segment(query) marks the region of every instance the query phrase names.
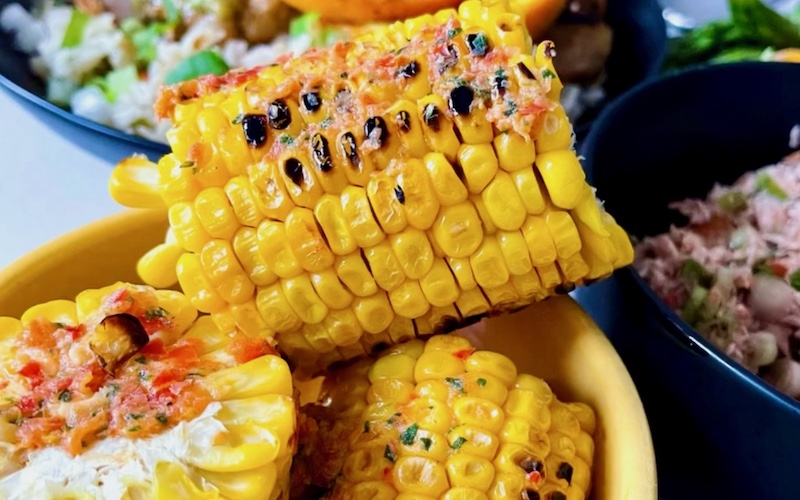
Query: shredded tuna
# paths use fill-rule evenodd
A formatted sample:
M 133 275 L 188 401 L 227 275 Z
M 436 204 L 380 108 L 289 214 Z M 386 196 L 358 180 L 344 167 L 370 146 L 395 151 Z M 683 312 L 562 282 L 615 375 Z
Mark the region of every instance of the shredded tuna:
M 785 359 L 800 361 L 800 217 L 800 150 L 775 164 L 745 174 L 729 186 L 716 184 L 705 199 L 688 199 L 668 205 L 689 219 L 685 226 L 672 225 L 666 233 L 643 239 L 636 247 L 635 268 L 662 299 L 715 346 L 754 373 L 764 376 Z

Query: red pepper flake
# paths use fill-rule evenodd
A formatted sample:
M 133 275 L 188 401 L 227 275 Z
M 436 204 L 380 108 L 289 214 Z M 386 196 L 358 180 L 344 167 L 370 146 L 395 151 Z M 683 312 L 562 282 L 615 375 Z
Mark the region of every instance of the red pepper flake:
M 69 335 L 72 341 L 76 341 L 85 335 L 86 331 L 85 325 L 81 324 L 75 326 L 67 326 L 63 328 Z
M 468 349 L 464 349 L 454 352 L 453 355 L 457 358 L 462 360 L 466 360 L 475 350 L 474 348 L 470 348 Z
M 534 470 L 526 474 L 526 479 L 530 482 L 534 484 L 538 484 L 541 480 L 541 476 L 540 472 Z
M 41 369 L 41 365 L 35 361 L 30 361 L 21 368 L 18 373 L 24 377 L 29 378 L 30 387 L 35 388 L 42 383 L 43 379 L 43 374 Z
M 788 268 L 781 263 L 776 261 L 770 261 L 766 264 L 771 270 L 774 275 L 781 278 L 785 278 L 788 272 Z
M 382 480 L 388 483 L 393 483 L 392 470 L 390 467 L 384 467 L 382 476 Z

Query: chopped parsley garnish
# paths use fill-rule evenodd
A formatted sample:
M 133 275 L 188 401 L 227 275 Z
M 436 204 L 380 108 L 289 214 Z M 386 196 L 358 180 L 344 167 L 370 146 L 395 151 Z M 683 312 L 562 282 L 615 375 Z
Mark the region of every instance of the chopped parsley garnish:
M 58 322 L 53 323 L 53 324 L 56 328 L 57 329 L 61 329 L 65 328 L 66 325 L 64 323 Z
M 450 39 L 454 37 L 463 31 L 462 27 L 458 27 L 453 29 L 449 29 L 447 32 L 447 38 Z
M 459 436 L 451 443 L 451 448 L 455 450 L 458 450 L 467 440 L 466 438 Z
M 400 439 L 402 443 L 406 445 L 410 445 L 414 443 L 419 426 L 415 423 L 410 426 L 400 435 Z
M 478 378 L 477 381 L 476 380 L 478 386 L 483 387 L 486 385 L 487 381 L 486 379 L 482 378 Z
M 71 16 L 60 45 L 64 48 L 68 48 L 80 45 L 82 41 L 86 26 L 90 20 L 90 16 L 78 9 L 72 8 Z
M 448 384 L 456 390 L 462 392 L 464 391 L 463 384 L 462 380 L 454 378 L 448 377 L 445 380 Z
M 798 269 L 791 273 L 788 278 L 790 285 L 796 290 L 800 291 L 800 269 Z
M 157 308 L 147 310 L 144 315 L 145 319 L 151 320 L 157 318 L 163 318 L 168 316 L 167 311 L 161 307 L 155 307 Z
M 479 56 L 484 56 L 488 53 L 489 47 L 489 43 L 484 33 L 478 33 L 467 37 L 468 43 L 470 50 L 474 55 Z
M 505 101 L 506 107 L 506 111 L 505 109 L 504 114 L 507 118 L 508 117 L 516 113 L 517 111 L 517 106 L 515 102 L 509 99 L 506 99 Z
M 454 79 L 454 84 L 456 87 L 460 87 L 468 85 L 465 79 L 460 77 L 458 77 Z
M 393 463 L 395 462 L 397 457 L 391 448 L 392 447 L 388 444 L 387 444 L 384 451 L 384 458 Z
M 146 364 L 147 362 L 147 360 L 144 355 L 142 355 L 134 359 L 135 362 L 141 364 Z
M 163 413 L 157 413 L 156 415 L 156 419 L 161 423 L 166 425 L 168 422 L 168 417 Z
M 420 440 L 424 447 L 425 451 L 429 451 L 429 450 L 432 445 L 432 439 L 427 437 L 421 437 Z
M 320 122 L 320 126 L 323 130 L 328 128 L 331 124 L 332 122 L 332 118 L 328 117 L 325 118 L 325 119 Z
M 108 397 L 112 397 L 117 394 L 120 390 L 120 388 L 119 384 L 113 383 L 112 383 L 108 385 Z
M 71 401 L 72 397 L 70 391 L 66 389 L 62 390 L 58 393 L 58 399 L 63 402 L 67 402 Z
M 294 144 L 294 139 L 290 136 L 286 134 L 282 134 L 279 138 L 279 141 L 282 145 L 291 146 Z
M 760 172 L 756 178 L 756 187 L 758 191 L 763 191 L 780 200 L 786 200 L 788 197 L 786 193 L 775 181 L 771 176 L 765 172 Z
M 505 69 L 501 68 L 500 68 L 496 70 L 494 75 L 495 75 L 496 78 L 506 78 L 506 76 Z
M 552 71 L 547 68 L 546 68 L 541 71 L 542 78 L 552 78 L 556 76 Z
M 142 429 L 141 428 L 141 427 L 137 425 L 138 426 L 134 426 L 127 429 L 127 432 L 136 432 Z
M 738 191 L 730 191 L 718 198 L 717 203 L 723 210 L 734 213 L 746 209 L 748 205 L 747 197 L 742 193 Z
M 196 164 L 196 162 L 194 161 L 188 160 L 180 164 L 179 168 L 194 168 Z
M 370 421 L 364 421 L 364 427 L 363 425 L 364 433 L 366 433 L 370 431 Z
M 143 370 L 140 370 L 138 373 L 140 380 L 145 381 L 149 380 L 150 378 L 149 374 Z
M 138 420 L 145 416 L 143 415 L 145 414 L 133 413 L 127 413 L 125 417 L 125 419 L 130 420 Z
M 225 73 L 230 69 L 224 59 L 216 52 L 212 50 L 202 50 L 190 56 L 182 61 L 171 71 L 165 77 L 164 83 L 170 85 L 197 78 L 208 74 L 221 75 Z

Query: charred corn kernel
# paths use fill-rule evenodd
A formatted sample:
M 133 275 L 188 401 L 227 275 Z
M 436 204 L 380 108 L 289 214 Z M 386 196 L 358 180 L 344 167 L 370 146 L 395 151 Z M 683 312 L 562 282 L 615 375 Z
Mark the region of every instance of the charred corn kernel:
M 531 169 L 536 158 L 536 150 L 533 140 L 522 136 L 514 132 L 508 132 L 498 135 L 494 138 L 493 143 L 494 149 L 498 159 L 498 164 L 501 169 L 507 172 L 512 173 L 524 169 Z
M 360 325 L 364 331 L 371 333 L 378 333 L 389 327 L 394 315 L 387 295 L 383 292 L 379 292 L 375 294 L 367 297 L 358 297 L 354 300 L 353 309 Z
M 359 297 L 366 297 L 374 294 L 379 290 L 373 277 L 360 253 L 355 253 L 350 255 L 336 258 L 335 267 L 338 277 L 351 293 Z
M 474 205 L 468 202 L 463 202 L 457 205 L 441 208 L 439 216 L 432 227 L 432 233 L 438 244 L 448 257 L 468 257 L 477 250 L 483 238 L 482 224 Z
M 188 203 L 181 202 L 175 204 L 170 207 L 168 214 L 170 225 L 179 244 L 189 251 L 194 252 L 200 252 L 204 246 L 211 238 L 200 222 L 192 205 Z
M 319 272 L 332 267 L 334 260 L 334 256 L 319 229 L 313 214 L 310 210 L 298 207 L 292 210 L 288 215 L 285 222 L 286 237 L 293 254 L 304 269 L 309 272 Z
M 247 181 L 251 190 L 251 194 L 258 209 L 267 217 L 277 220 L 284 220 L 289 211 L 293 208 L 294 204 L 287 190 L 283 177 L 279 173 L 280 167 L 275 163 L 262 161 L 249 170 L 249 177 Z
M 141 277 L 143 281 L 152 285 L 152 286 L 165 288 L 174 285 L 178 280 L 176 269 L 176 265 L 180 257 L 184 253 L 184 249 L 177 243 L 162 243 L 153 248 L 140 258 L 137 264 L 137 274 Z
M 439 202 L 443 206 L 452 206 L 467 200 L 468 192 L 466 186 L 462 183 L 452 165 L 442 153 L 427 153 L 424 158 L 424 164 L 431 179 L 434 191 Z
M 113 197 L 128 205 L 166 206 L 175 239 L 142 259 L 137 269 L 147 281 L 171 286 L 178 276 L 169 271 L 184 251 L 196 255 L 213 239 L 229 245 L 238 261 L 218 274 L 235 276 L 236 283 L 223 283 L 213 276 L 195 278 L 196 285 L 210 280 L 224 304 L 210 301 L 217 324 L 236 329 L 240 323 L 272 332 L 269 320 L 255 316 L 235 318 L 236 306 L 252 303 L 241 277 L 260 290 L 276 286 L 277 280 L 311 283 L 314 295 L 300 293 L 294 298 L 315 297 L 326 307 L 310 311 L 351 311 L 367 340 L 346 333 L 314 362 L 291 360 L 311 370 L 312 364 L 344 360 L 404 338 L 451 330 L 478 317 L 513 310 L 605 275 L 633 260 L 632 248 L 623 231 L 597 201 L 573 149 L 572 129 L 558 98 L 562 85 L 553 67 L 554 45 L 546 41 L 534 46 L 525 30 L 527 7 L 504 0 L 469 0 L 462 5 L 410 20 L 352 31 L 351 42 L 329 49 L 312 51 L 282 63 L 207 82 L 190 81 L 163 89 L 155 109 L 174 124 L 168 139 L 173 150 L 155 165 L 140 159 L 121 162 L 108 185 Z M 300 338 L 284 342 L 298 353 L 310 348 L 303 330 L 315 313 L 288 324 Z M 386 311 L 386 318 L 368 319 L 370 312 Z M 353 296 L 378 300 L 353 303 Z M 496 60 L 507 62 L 497 71 Z M 325 68 L 338 68 L 329 76 Z
M 341 196 L 341 202 L 344 216 L 348 223 L 350 229 L 359 247 L 367 247 L 375 245 L 384 239 L 385 234 L 373 217 L 368 198 L 364 189 L 354 186 L 350 186 L 344 190 Z
M 377 245 L 364 249 L 364 255 L 367 260 L 370 269 L 375 280 L 380 287 L 387 291 L 392 291 L 405 280 L 405 275 L 402 267 L 389 242 L 383 241 Z
M 470 258 L 470 263 L 476 282 L 482 287 L 497 287 L 507 282 L 509 278 L 509 272 L 506 266 L 504 257 L 497 239 L 488 236 L 482 243 L 475 253 Z
M 546 113 L 543 120 L 541 129 L 535 138 L 536 149 L 540 154 L 546 152 L 562 150 L 568 150 L 572 145 L 572 127 L 563 107 L 559 105 L 553 110 Z
M 177 262 L 176 272 L 181 288 L 192 303 L 198 310 L 211 312 L 222 310 L 226 304 L 225 299 L 218 293 L 210 282 L 204 271 L 200 256 L 195 254 L 184 253 Z
M 390 241 L 391 247 L 406 275 L 409 279 L 416 280 L 425 276 L 430 270 L 433 264 L 433 252 L 429 241 L 425 233 L 417 229 L 409 228 L 398 234 L 390 237 Z
M 325 236 L 325 239 L 332 252 L 337 255 L 347 255 L 357 250 L 358 246 L 346 222 L 339 198 L 329 194 L 326 194 L 321 197 L 314 209 L 314 215 Z
M 421 316 L 429 310 L 430 304 L 423 293 L 418 281 L 412 280 L 406 280 L 387 294 L 393 309 L 396 314 L 410 319 Z
M 291 306 L 286 297 L 281 283 L 276 283 L 267 287 L 261 288 L 257 291 L 256 303 L 259 313 L 264 320 L 273 331 L 284 332 L 289 332 L 297 330 L 302 326 L 302 321 Z
M 377 334 L 366 334 L 362 336 L 360 340 L 366 352 L 372 354 L 382 352 L 393 343 L 387 331 L 383 331 Z
M 253 192 L 252 188 L 246 177 L 232 177 L 224 187 L 225 193 L 239 223 L 244 226 L 255 227 L 263 220 L 264 215 L 258 208 Z
M 364 330 L 355 311 L 349 308 L 331 311 L 324 319 L 323 324 L 334 343 L 338 346 L 347 346 L 351 345 L 358 340 Z
M 306 324 L 313 324 L 321 322 L 325 318 L 328 313 L 328 307 L 319 297 L 316 293 L 308 275 L 302 274 L 294 278 L 282 280 L 282 287 L 284 295 L 286 299 L 299 318 Z
M 418 116 L 421 123 L 426 143 L 432 151 L 442 153 L 449 162 L 455 162 L 460 147 L 460 143 L 454 131 L 452 119 L 448 115 L 447 106 L 443 98 L 436 94 L 429 94 L 418 100 L 417 105 Z
M 276 274 L 272 272 L 259 248 L 258 237 L 257 230 L 249 227 L 241 227 L 233 238 L 233 249 L 239 262 L 248 275 L 253 284 L 257 286 L 266 286 L 272 284 L 278 279 Z
M 477 317 L 481 317 L 487 314 L 491 309 L 490 305 L 480 289 L 476 288 L 467 291 L 463 291 L 456 302 L 456 306 L 461 316 L 466 320 Z
M 480 194 L 494 177 L 498 169 L 498 161 L 494 151 L 490 144 L 462 144 L 458 151 L 458 163 L 463 171 L 466 185 L 470 193 Z
M 402 99 L 394 103 L 386 112 L 387 120 L 394 121 L 400 141 L 410 156 L 421 159 L 429 150 L 424 137 L 422 127 L 417 113 L 416 104 L 412 100 Z M 422 97 L 430 91 L 423 65 L 423 70 L 412 77 L 409 84 L 404 91 L 408 94 L 420 94 L 419 97 L 408 95 L 412 99 L 417 99 Z M 423 89 L 424 94 L 413 86 L 428 87 Z
M 433 259 L 433 263 L 427 275 L 420 280 L 420 286 L 428 302 L 434 306 L 443 307 L 451 304 L 455 302 L 459 295 L 458 285 L 446 262 L 441 259 Z
M 200 254 L 200 260 L 209 282 L 226 302 L 233 304 L 240 304 L 251 298 L 255 290 L 253 283 L 242 268 L 231 246 L 227 241 L 219 240 L 213 240 L 204 246 Z
M 494 178 L 484 190 L 481 194 L 481 198 L 492 221 L 500 230 L 512 231 L 520 228 L 525 220 L 526 209 L 510 176 L 504 172 L 498 172 Z
M 551 264 L 557 259 L 557 250 L 546 221 L 543 216 L 529 215 L 526 219 L 522 227 L 522 233 L 528 246 L 529 253 L 533 264 L 538 267 Z
M 519 195 L 528 214 L 535 215 L 542 214 L 545 210 L 546 206 L 540 185 L 533 168 L 524 168 L 516 171 L 510 174 Z
M 585 181 L 585 174 L 574 151 L 564 150 L 559 150 L 546 153 L 541 153 L 537 156 L 536 165 L 554 205 L 563 209 L 572 209 L 576 207 L 586 192 L 582 189 Z

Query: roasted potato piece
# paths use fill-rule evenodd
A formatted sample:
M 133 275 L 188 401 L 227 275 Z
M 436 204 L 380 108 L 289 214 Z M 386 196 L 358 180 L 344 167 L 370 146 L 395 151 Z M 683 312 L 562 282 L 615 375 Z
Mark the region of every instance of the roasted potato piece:
M 89 342 L 89 347 L 97 357 L 100 364 L 106 372 L 113 375 L 117 367 L 123 364 L 149 342 L 149 336 L 141 323 L 135 316 L 123 313 L 109 316 L 103 319 L 92 333 Z
M 339 0 L 284 0 L 284 2 L 304 12 L 317 12 L 327 21 L 356 24 L 361 24 L 373 21 L 388 21 L 406 18 L 428 13 L 434 13 L 438 10 L 457 6 L 461 0 L 363 0 L 359 1 Z

